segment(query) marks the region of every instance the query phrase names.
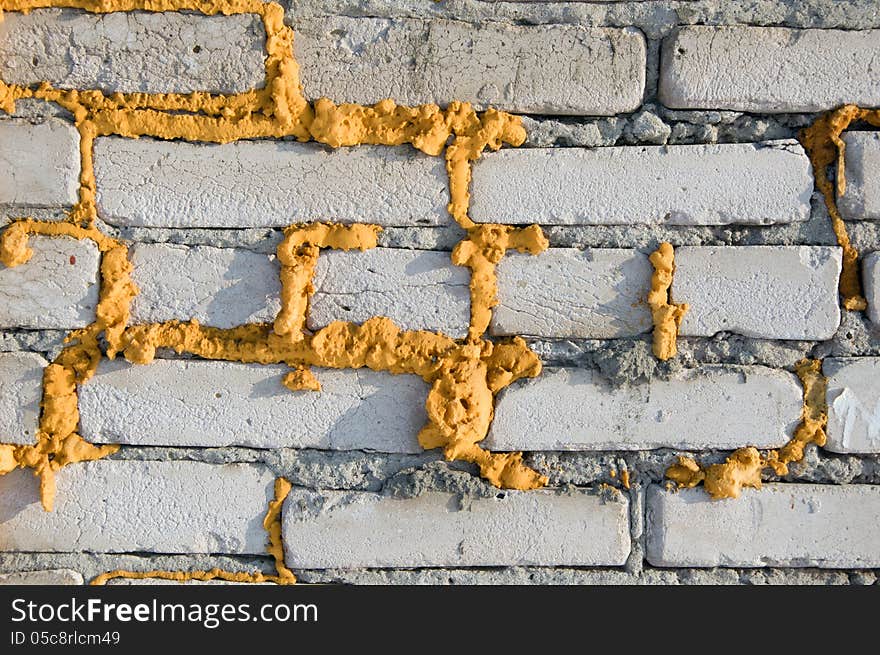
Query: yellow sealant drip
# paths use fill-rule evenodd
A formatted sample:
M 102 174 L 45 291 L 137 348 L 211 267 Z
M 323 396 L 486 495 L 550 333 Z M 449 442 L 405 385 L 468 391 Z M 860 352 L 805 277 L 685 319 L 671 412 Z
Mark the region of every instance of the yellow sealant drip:
M 292 488 L 291 482 L 280 476 L 274 482 L 274 498 L 269 504 L 263 522 L 263 526 L 268 536 L 267 552 L 274 557 L 276 571 L 276 575 L 266 575 L 260 572 L 253 573 L 231 572 L 216 568 L 206 571 L 177 571 L 157 570 L 142 572 L 123 570 L 116 570 L 97 575 L 89 584 L 98 586 L 106 584 L 108 580 L 120 578 L 135 579 L 161 579 L 182 582 L 193 580 L 205 581 L 220 580 L 242 583 L 261 583 L 268 582 L 283 585 L 291 585 L 297 582 L 296 576 L 285 564 L 282 537 L 281 510 L 284 502 Z
M 835 186 L 828 177 L 828 167 L 835 163 L 836 173 L 835 177 L 837 194 L 843 196 L 846 190 L 845 167 L 845 144 L 839 136 L 855 121 L 864 121 L 880 127 L 880 109 L 867 109 L 852 105 L 845 105 L 819 117 L 811 126 L 801 131 L 800 140 L 811 160 L 816 186 L 822 194 L 832 222 L 832 226 L 838 242 L 843 249 L 843 268 L 839 284 L 844 306 L 847 310 L 860 311 L 866 309 L 867 303 L 862 293 L 858 267 L 858 252 L 851 244 L 844 221 L 836 205 Z
M 355 368 L 367 366 L 376 370 L 419 375 L 432 385 L 426 405 L 428 423 L 418 436 L 425 447 L 443 447 L 446 458 L 475 462 L 484 477 L 497 486 L 526 489 L 542 486 L 548 480 L 524 465 L 520 453 L 491 454 L 477 445 L 487 435 L 494 409 L 494 395 L 513 380 L 540 374 L 540 361 L 521 339 L 495 344 L 482 340 L 496 301 L 495 266 L 509 248 L 537 254 L 548 246 L 540 227 L 477 226 L 468 218 L 470 166 L 487 149 L 521 145 L 526 136 L 519 117 L 491 109 L 479 115 L 469 103 L 453 102 L 444 109 L 432 104 L 408 107 L 387 99 L 370 106 L 337 104 L 323 97 L 310 104 L 303 97 L 293 50 L 293 31 L 283 23 L 284 11 L 278 4 L 249 0 L 0 0 L 0 10 L 25 12 L 44 7 L 76 8 L 91 12 L 193 10 L 207 15 L 253 13 L 262 17 L 266 35 L 266 85 L 261 89 L 226 96 L 195 91 L 189 94 L 103 93 L 97 90 L 62 90 L 45 82 L 33 88 L 0 83 L 0 108 L 12 113 L 17 99 L 36 98 L 57 103 L 72 113 L 81 138 L 80 196 L 67 221 L 58 223 L 21 219 L 10 224 L 0 242 L 0 258 L 7 267 L 26 263 L 32 254 L 27 246 L 29 234 L 94 240 L 102 254 L 100 298 L 95 323 L 68 336 L 70 344 L 48 370 L 42 405 L 41 428 L 36 445 L 23 447 L 0 445 L 0 473 L 17 466 L 31 467 L 40 476 L 43 507 L 52 509 L 55 471 L 66 463 L 107 456 L 118 446 L 93 447 L 75 434 L 78 418 L 76 387 L 93 376 L 102 355 L 97 339 L 103 334 L 111 360 L 120 351 L 133 363 L 149 363 L 161 346 L 211 359 L 264 363 L 285 362 L 293 368 L 283 381 L 292 390 L 321 390 L 308 367 Z M 363 324 L 335 323 L 311 336 L 304 333 L 312 276 L 320 248 L 375 248 L 378 226 L 318 224 L 288 228 L 278 252 L 282 267 L 282 309 L 273 325 L 244 325 L 227 331 L 204 327 L 194 321 L 128 326 L 130 302 L 138 291 L 131 280 L 126 246 L 95 228 L 97 215 L 93 152 L 94 138 L 109 135 L 226 143 L 242 139 L 293 137 L 339 147 L 366 144 L 396 146 L 408 144 L 432 157 L 444 154 L 449 175 L 450 215 L 470 232 L 453 254 L 453 262 L 471 268 L 471 323 L 467 343 L 458 343 L 439 333 L 400 331 L 390 320 L 378 317 Z
M 680 325 L 689 308 L 687 304 L 674 304 L 670 302 L 670 290 L 675 269 L 674 258 L 674 250 L 671 244 L 664 242 L 650 255 L 649 260 L 654 269 L 651 280 L 651 287 L 647 299 L 652 314 L 653 328 L 653 353 L 659 360 L 667 360 L 677 355 L 677 338 Z
M 795 370 L 802 383 L 804 399 L 801 422 L 792 439 L 779 450 L 772 450 L 763 455 L 754 447 L 741 448 L 733 452 L 724 463 L 705 466 L 699 464 L 690 456 L 679 456 L 676 463 L 667 469 L 666 476 L 681 488 L 695 487 L 701 483 L 713 499 L 738 498 L 743 487 L 761 488 L 761 471 L 770 467 L 778 475 L 787 475 L 789 464 L 802 460 L 807 444 L 824 445 L 826 441 L 827 407 L 826 399 L 827 381 L 821 371 L 822 361 L 805 359 L 798 363 Z

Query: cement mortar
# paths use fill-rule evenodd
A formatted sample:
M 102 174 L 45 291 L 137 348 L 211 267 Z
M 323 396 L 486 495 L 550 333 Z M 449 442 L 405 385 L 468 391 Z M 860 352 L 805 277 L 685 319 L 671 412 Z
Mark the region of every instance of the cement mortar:
M 772 569 L 660 569 L 647 567 L 636 573 L 623 569 L 583 568 L 506 567 L 502 568 L 387 570 L 383 569 L 335 570 L 296 570 L 299 582 L 307 584 L 421 584 L 442 585 L 465 584 L 548 584 L 639 585 L 656 584 L 679 585 L 728 584 L 763 585 L 877 585 L 879 570 Z M 81 573 L 87 582 L 102 573 L 118 569 L 136 571 L 167 570 L 209 570 L 215 567 L 234 572 L 273 574 L 273 561 L 267 557 L 236 557 L 209 555 L 167 555 L 64 553 L 1 553 L 0 558 L 0 573 L 57 568 L 69 568 Z

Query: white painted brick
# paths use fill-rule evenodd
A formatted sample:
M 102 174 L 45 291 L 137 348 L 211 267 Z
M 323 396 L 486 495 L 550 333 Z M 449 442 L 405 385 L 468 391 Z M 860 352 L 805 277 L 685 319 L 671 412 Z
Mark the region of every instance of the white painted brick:
M 33 237 L 28 244 L 35 253 L 27 263 L 9 269 L 0 263 L 0 327 L 6 328 L 55 329 L 84 327 L 93 321 L 98 300 L 98 282 L 99 254 L 96 246 L 91 241 L 79 241 L 65 237 Z
M 23 352 L 0 353 L 0 443 L 33 444 L 38 430 L 39 406 L 42 395 L 42 382 L 43 370 L 47 364 L 46 360 L 38 354 Z
M 340 148 L 334 151 L 319 145 L 282 141 L 244 141 L 221 145 L 107 137 L 96 139 L 95 158 L 99 214 L 110 224 L 163 227 L 279 227 L 311 221 L 363 222 L 384 225 L 435 225 L 449 223 L 447 180 L 443 158 L 425 156 L 408 146 Z
M 864 292 L 868 304 L 866 313 L 869 319 L 876 324 L 880 324 L 880 251 L 865 254 L 862 264 Z
M 273 493 L 273 475 L 264 467 L 240 464 L 214 465 L 192 462 L 112 461 L 104 460 L 68 466 L 56 474 L 57 490 L 54 512 L 45 512 L 39 502 L 39 480 L 29 471 L 21 469 L 0 477 L 0 551 L 97 552 L 123 552 L 265 554 L 266 534 L 262 527 L 262 519 Z
M 833 452 L 844 453 L 880 453 L 880 358 L 872 357 L 854 358 L 828 358 L 823 361 L 823 372 L 828 378 L 826 397 L 828 408 L 827 442 L 825 448 Z
M 282 513 L 286 564 L 295 569 L 390 567 L 562 565 L 623 565 L 630 551 L 628 503 L 623 495 L 608 501 L 587 493 L 557 494 L 551 491 L 504 492 L 493 498 L 471 499 L 464 508 L 453 493 L 429 492 L 414 498 L 403 499 L 369 493 L 319 492 L 296 489 L 287 497 Z
M 41 123 L 33 124 L 26 120 L 0 120 L 0 204 L 21 207 L 49 207 L 73 205 L 77 200 L 80 162 L 79 157 L 79 136 L 73 125 L 59 119 L 49 119 Z
M 559 148 L 507 149 L 487 154 L 474 164 L 471 215 L 478 222 L 561 224 L 635 224 L 706 225 L 789 223 L 808 219 L 813 182 L 809 161 L 800 145 L 793 141 L 771 141 L 753 144 L 741 144 Z
M 324 389 L 320 392 L 304 391 L 291 392 L 280 383 L 289 368 L 283 366 L 185 360 L 157 360 L 145 367 L 118 361 L 102 361 L 95 377 L 80 388 L 81 433 L 92 442 L 149 445 L 218 447 L 234 445 L 261 448 L 297 447 L 342 450 L 359 449 L 389 452 L 421 452 L 416 435 L 426 421 L 424 406 L 428 388 L 420 378 L 366 370 L 313 370 Z
M 314 279 L 316 291 L 310 300 L 308 327 L 315 330 L 339 319 L 361 323 L 375 316 L 387 316 L 403 329 L 440 331 L 456 339 L 467 336 L 470 315 L 469 270 L 453 265 L 448 252 L 379 248 L 363 252 L 323 251 L 319 257 Z
M 204 91 L 227 93 L 244 91 L 264 84 L 265 32 L 259 17 L 251 15 L 205 17 L 174 12 L 120 12 L 97 14 L 57 9 L 37 9 L 28 14 L 6 13 L 0 27 L 0 76 L 5 82 L 26 85 L 47 81 L 60 88 L 100 89 L 106 92 L 175 92 Z
M 25 571 L 0 574 L 0 585 L 39 585 L 43 586 L 48 585 L 83 585 L 84 581 L 81 574 L 70 569 L 55 569 L 51 570 L 45 570 Z
M 617 338 L 637 335 L 652 329 L 651 314 L 645 302 L 653 269 L 646 256 L 634 250 L 616 249 L 586 249 L 552 248 L 536 256 L 517 253 L 508 254 L 497 266 L 499 304 L 494 310 L 490 332 L 495 335 L 524 335 L 563 338 Z
M 682 336 L 711 336 L 719 332 L 730 332 L 750 337 L 772 339 L 824 340 L 833 336 L 841 322 L 837 288 L 842 265 L 842 249 L 835 247 L 790 246 L 722 247 L 678 247 L 675 252 L 676 269 L 670 295 L 675 303 L 689 303 L 690 308 L 683 320 L 680 331 Z
M 845 154 L 845 169 L 846 187 L 844 195 L 837 198 L 838 207 L 844 217 L 852 219 L 880 219 L 880 132 L 846 132 L 841 136 L 846 145 Z M 876 38 L 880 41 L 880 29 Z
M 334 100 L 371 104 L 388 97 L 409 105 L 433 103 L 443 106 L 454 100 L 469 101 L 479 108 L 490 106 L 522 113 L 611 115 L 635 110 L 642 102 L 645 80 L 646 54 L 644 37 L 635 29 L 607 29 L 568 25 L 506 25 L 491 22 L 480 25 L 444 20 L 324 17 L 296 22 L 295 52 L 300 63 L 305 94 L 310 98 L 326 96 Z
M 732 367 L 707 365 L 697 369 L 684 369 L 669 380 L 654 379 L 650 382 L 614 388 L 599 374 L 589 369 L 545 369 L 539 378 L 520 381 L 499 393 L 493 424 L 485 444 L 488 449 L 505 451 L 602 450 L 642 450 L 666 447 L 690 450 L 714 448 L 733 449 L 747 444 L 762 447 L 780 446 L 788 441 L 799 423 L 802 406 L 802 391 L 796 376 L 788 372 L 756 366 Z
M 851 31 L 847 30 L 793 29 L 772 27 L 715 27 L 695 26 L 680 29 L 677 34 L 664 41 L 661 57 L 660 99 L 667 106 L 675 108 L 727 109 L 756 112 L 808 112 L 826 110 L 848 103 L 869 106 L 880 105 L 880 78 L 873 67 L 880 52 L 880 30 Z
M 240 249 L 162 244 L 135 244 L 130 250 L 130 259 L 134 267 L 132 277 L 141 291 L 132 304 L 132 322 L 141 323 L 196 319 L 202 324 L 223 328 L 228 328 L 245 323 L 272 322 L 280 309 L 280 290 L 279 267 L 273 256 Z
M 656 486 L 649 487 L 647 501 L 648 523 L 647 560 L 655 566 L 694 567 L 735 566 L 756 567 L 775 566 L 837 568 L 873 568 L 880 565 L 880 486 L 848 485 L 842 486 L 780 483 L 765 485 L 761 490 L 745 489 L 740 498 L 712 501 L 701 488 L 667 492 Z

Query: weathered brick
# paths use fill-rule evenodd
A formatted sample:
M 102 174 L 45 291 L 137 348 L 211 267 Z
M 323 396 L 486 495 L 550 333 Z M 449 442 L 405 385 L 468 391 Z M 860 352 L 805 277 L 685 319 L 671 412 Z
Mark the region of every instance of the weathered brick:
M 701 567 L 730 566 L 760 567 L 773 566 L 836 568 L 872 568 L 880 565 L 880 487 L 865 485 L 841 486 L 781 483 L 765 485 L 761 490 L 745 489 L 740 498 L 712 501 L 702 489 L 689 489 L 670 493 L 656 486 L 649 487 L 647 499 L 648 524 L 647 560 L 656 566 Z
M 320 392 L 287 390 L 280 382 L 289 368 L 281 366 L 186 360 L 157 360 L 143 367 L 117 360 L 101 362 L 96 376 L 80 388 L 81 433 L 92 442 L 150 445 L 219 447 L 233 445 L 261 448 L 299 447 L 341 450 L 358 449 L 392 452 L 421 452 L 416 435 L 425 422 L 426 383 L 413 375 L 393 375 L 369 370 L 313 370 L 324 389 Z
M 72 206 L 77 200 L 79 166 L 79 136 L 73 125 L 59 119 L 51 119 L 35 124 L 25 120 L 0 120 L 0 205 L 12 205 L 20 207 L 43 207 Z M 0 223 L 5 222 L 2 216 Z
M 474 164 L 471 215 L 478 222 L 561 224 L 633 224 L 706 225 L 787 223 L 808 219 L 813 181 L 808 159 L 800 145 L 792 141 L 771 141 L 753 144 L 741 144 L 559 148 L 508 149 L 487 154 Z
M 343 148 L 334 151 L 320 145 L 291 142 L 245 141 L 219 145 L 108 137 L 96 140 L 95 161 L 99 214 L 110 224 L 163 227 L 278 227 L 310 221 L 364 222 L 385 225 L 433 225 L 449 223 L 447 181 L 443 158 L 424 156 L 408 146 Z
M 852 219 L 880 219 L 880 132 L 846 132 L 841 136 L 846 145 L 845 154 L 845 172 L 846 186 L 845 193 L 837 199 L 838 207 L 844 217 Z M 876 38 L 880 41 L 880 29 Z
M 319 257 L 314 279 L 316 291 L 310 300 L 308 327 L 313 330 L 322 327 L 337 319 L 361 323 L 375 316 L 387 316 L 403 329 L 422 329 L 442 332 L 455 338 L 467 336 L 470 314 L 469 273 L 466 268 L 453 266 L 448 252 L 379 248 L 362 252 L 324 251 Z
M 288 566 L 306 569 L 319 568 L 548 565 L 619 565 L 624 563 L 630 550 L 628 502 L 622 495 L 613 500 L 604 500 L 595 495 L 579 492 L 558 494 L 551 491 L 503 492 L 492 498 L 472 499 L 463 507 L 451 493 L 429 492 L 414 498 L 398 498 L 369 493 L 319 492 L 295 489 L 286 500 L 282 514 L 286 562 Z
M 5 82 L 29 85 L 47 81 L 62 89 L 100 89 L 106 92 L 177 92 L 204 91 L 227 93 L 244 91 L 264 84 L 265 31 L 259 18 L 253 15 L 211 17 L 173 12 L 119 12 L 96 14 L 60 9 L 36 9 L 27 14 L 6 13 L 0 27 L 0 76 Z
M 0 551 L 94 552 L 123 552 L 265 554 L 266 534 L 262 527 L 262 519 L 272 495 L 273 475 L 263 467 L 242 464 L 214 465 L 192 462 L 108 461 L 104 460 L 66 467 L 57 473 L 57 495 L 53 512 L 44 512 L 39 501 L 39 480 L 29 471 L 21 469 L 0 477 Z
M 667 106 L 677 108 L 727 109 L 756 112 L 808 112 L 826 110 L 848 103 L 869 106 L 880 104 L 880 78 L 872 68 L 880 50 L 880 29 L 863 31 L 732 26 L 726 27 L 693 26 L 681 28 L 675 35 L 666 39 L 662 49 L 659 93 L 661 101 Z
M 43 570 L 25 571 L 0 574 L 0 585 L 78 585 L 84 585 L 83 576 L 78 572 L 68 569 L 56 569 L 52 570 Z
M 75 240 L 68 238 L 35 237 L 29 241 L 34 255 L 27 263 L 11 268 L 0 265 L 0 327 L 13 327 L 37 329 L 60 329 L 84 327 L 93 321 L 98 299 L 97 281 L 99 264 L 98 250 L 92 242 Z
M 648 331 L 652 326 L 651 314 L 645 302 L 653 270 L 646 256 L 634 250 L 614 249 L 586 249 L 552 248 L 537 256 L 515 253 L 508 254 L 497 266 L 499 304 L 494 310 L 490 332 L 495 335 L 524 335 L 561 338 L 616 338 L 632 336 Z
M 691 304 L 681 326 L 680 334 L 684 336 L 712 336 L 719 332 L 732 332 L 749 337 L 773 339 L 826 340 L 833 336 L 840 323 L 837 286 L 842 264 L 841 248 L 834 247 L 787 246 L 722 247 L 680 247 L 675 250 L 676 269 L 670 295 L 674 302 Z
M 478 25 L 446 20 L 324 17 L 296 22 L 295 51 L 301 66 L 305 95 L 311 98 L 326 96 L 334 100 L 371 104 L 388 97 L 409 105 L 433 103 L 443 106 L 454 100 L 469 101 L 479 108 L 490 106 L 523 113 L 611 115 L 635 110 L 642 102 L 645 80 L 646 50 L 644 37 L 637 30 L 593 28 L 571 25 L 506 25 L 491 22 Z
M 34 353 L 20 352 L 0 353 L 0 443 L 30 444 L 34 442 L 37 431 L 40 409 L 39 405 L 42 395 L 42 380 L 43 370 L 47 364 L 46 360 Z
M 823 361 L 823 372 L 828 378 L 826 397 L 828 408 L 827 441 L 825 449 L 839 453 L 880 453 L 880 358 L 872 357 L 854 358 L 828 358 Z
M 781 446 L 790 439 L 799 422 L 802 406 L 802 391 L 796 376 L 788 372 L 756 366 L 728 367 L 706 365 L 696 369 L 686 369 L 669 380 L 654 379 L 648 383 L 614 388 L 599 374 L 589 369 L 545 369 L 539 378 L 517 382 L 499 394 L 493 423 L 485 446 L 493 450 L 551 451 L 556 450 L 638 450 L 668 447 L 690 450 L 713 448 L 730 449 L 749 444 L 761 447 Z
M 880 251 L 866 254 L 862 262 L 864 291 L 868 305 L 866 313 L 869 319 L 876 324 L 880 324 Z
M 280 309 L 280 290 L 279 267 L 272 256 L 240 249 L 162 244 L 135 244 L 130 250 L 130 259 L 134 267 L 132 277 L 141 291 L 132 304 L 132 321 L 138 323 L 196 319 L 202 324 L 223 328 L 254 322 L 272 322 Z

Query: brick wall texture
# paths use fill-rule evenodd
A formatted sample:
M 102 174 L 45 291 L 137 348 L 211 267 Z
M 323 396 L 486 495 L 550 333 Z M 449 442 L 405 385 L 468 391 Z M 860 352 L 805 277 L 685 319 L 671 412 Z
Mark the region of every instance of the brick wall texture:
M 82 584 L 109 570 L 275 572 L 263 520 L 278 477 L 291 482 L 280 516 L 284 561 L 301 581 L 369 583 L 773 583 L 878 584 L 880 554 L 880 111 L 848 124 L 819 174 L 806 130 L 839 106 L 880 107 L 880 17 L 871 3 L 785 0 L 776 3 L 676 2 L 380 2 L 309 0 L 270 5 L 296 37 L 284 56 L 297 63 L 307 111 L 326 102 L 371 105 L 389 98 L 425 117 L 460 100 L 484 117 L 507 111 L 525 128 L 524 143 L 492 141 L 469 162 L 465 224 L 457 213 L 450 151 L 464 141 L 454 132 L 433 151 L 410 138 L 317 137 L 262 128 L 285 120 L 258 105 L 273 92 L 273 50 L 260 15 L 66 9 L 4 11 L 0 29 L 0 352 L 0 583 Z M 147 337 L 132 337 L 115 349 L 109 316 L 112 243 L 121 244 L 138 292 L 120 326 L 188 325 L 234 335 L 274 329 L 291 305 L 291 270 L 284 228 L 323 223 L 380 225 L 375 248 L 299 247 L 317 255 L 305 284 L 302 323 L 288 343 L 313 344 L 344 322 L 350 329 L 385 316 L 408 335 L 440 334 L 454 347 L 500 352 L 515 338 L 536 362 L 528 375 L 480 369 L 492 392 L 487 406 L 465 398 L 438 411 L 455 431 L 479 410 L 486 419 L 479 445 L 492 453 L 523 452 L 523 464 L 543 477 L 533 490 L 489 483 L 478 464 L 420 433 L 451 381 L 377 365 L 378 345 L 357 369 L 316 360 L 303 370 L 289 358 L 211 356 L 205 344 L 160 343 L 150 364 L 131 355 Z M 539 226 L 546 240 L 537 252 L 490 250 L 498 297 L 477 335 L 480 274 L 461 249 L 484 225 Z M 689 306 L 678 328 L 674 358 L 654 356 L 657 316 L 648 301 L 660 243 L 675 247 L 669 303 Z M 666 472 L 684 456 L 706 474 L 746 446 L 763 459 L 754 482 L 721 500 L 701 477 L 680 488 Z M 71 462 L 53 429 L 59 361 L 73 380 L 66 438 L 120 448 Z M 824 430 L 786 469 L 767 465 L 778 449 L 801 438 L 812 411 Z M 72 364 L 68 342 L 100 326 L 89 363 Z M 258 126 L 229 140 L 210 131 L 249 122 Z M 802 375 L 803 359 L 818 362 L 815 394 Z M 12 260 L 29 217 L 28 261 Z M 842 283 L 852 271 L 864 304 L 853 304 Z M 21 459 L 36 446 L 49 473 Z M 291 371 L 319 382 L 291 391 Z M 52 512 L 43 508 L 48 477 L 55 486 Z M 337 135 L 361 119 L 335 117 Z M 334 357 L 360 347 L 348 340 Z

